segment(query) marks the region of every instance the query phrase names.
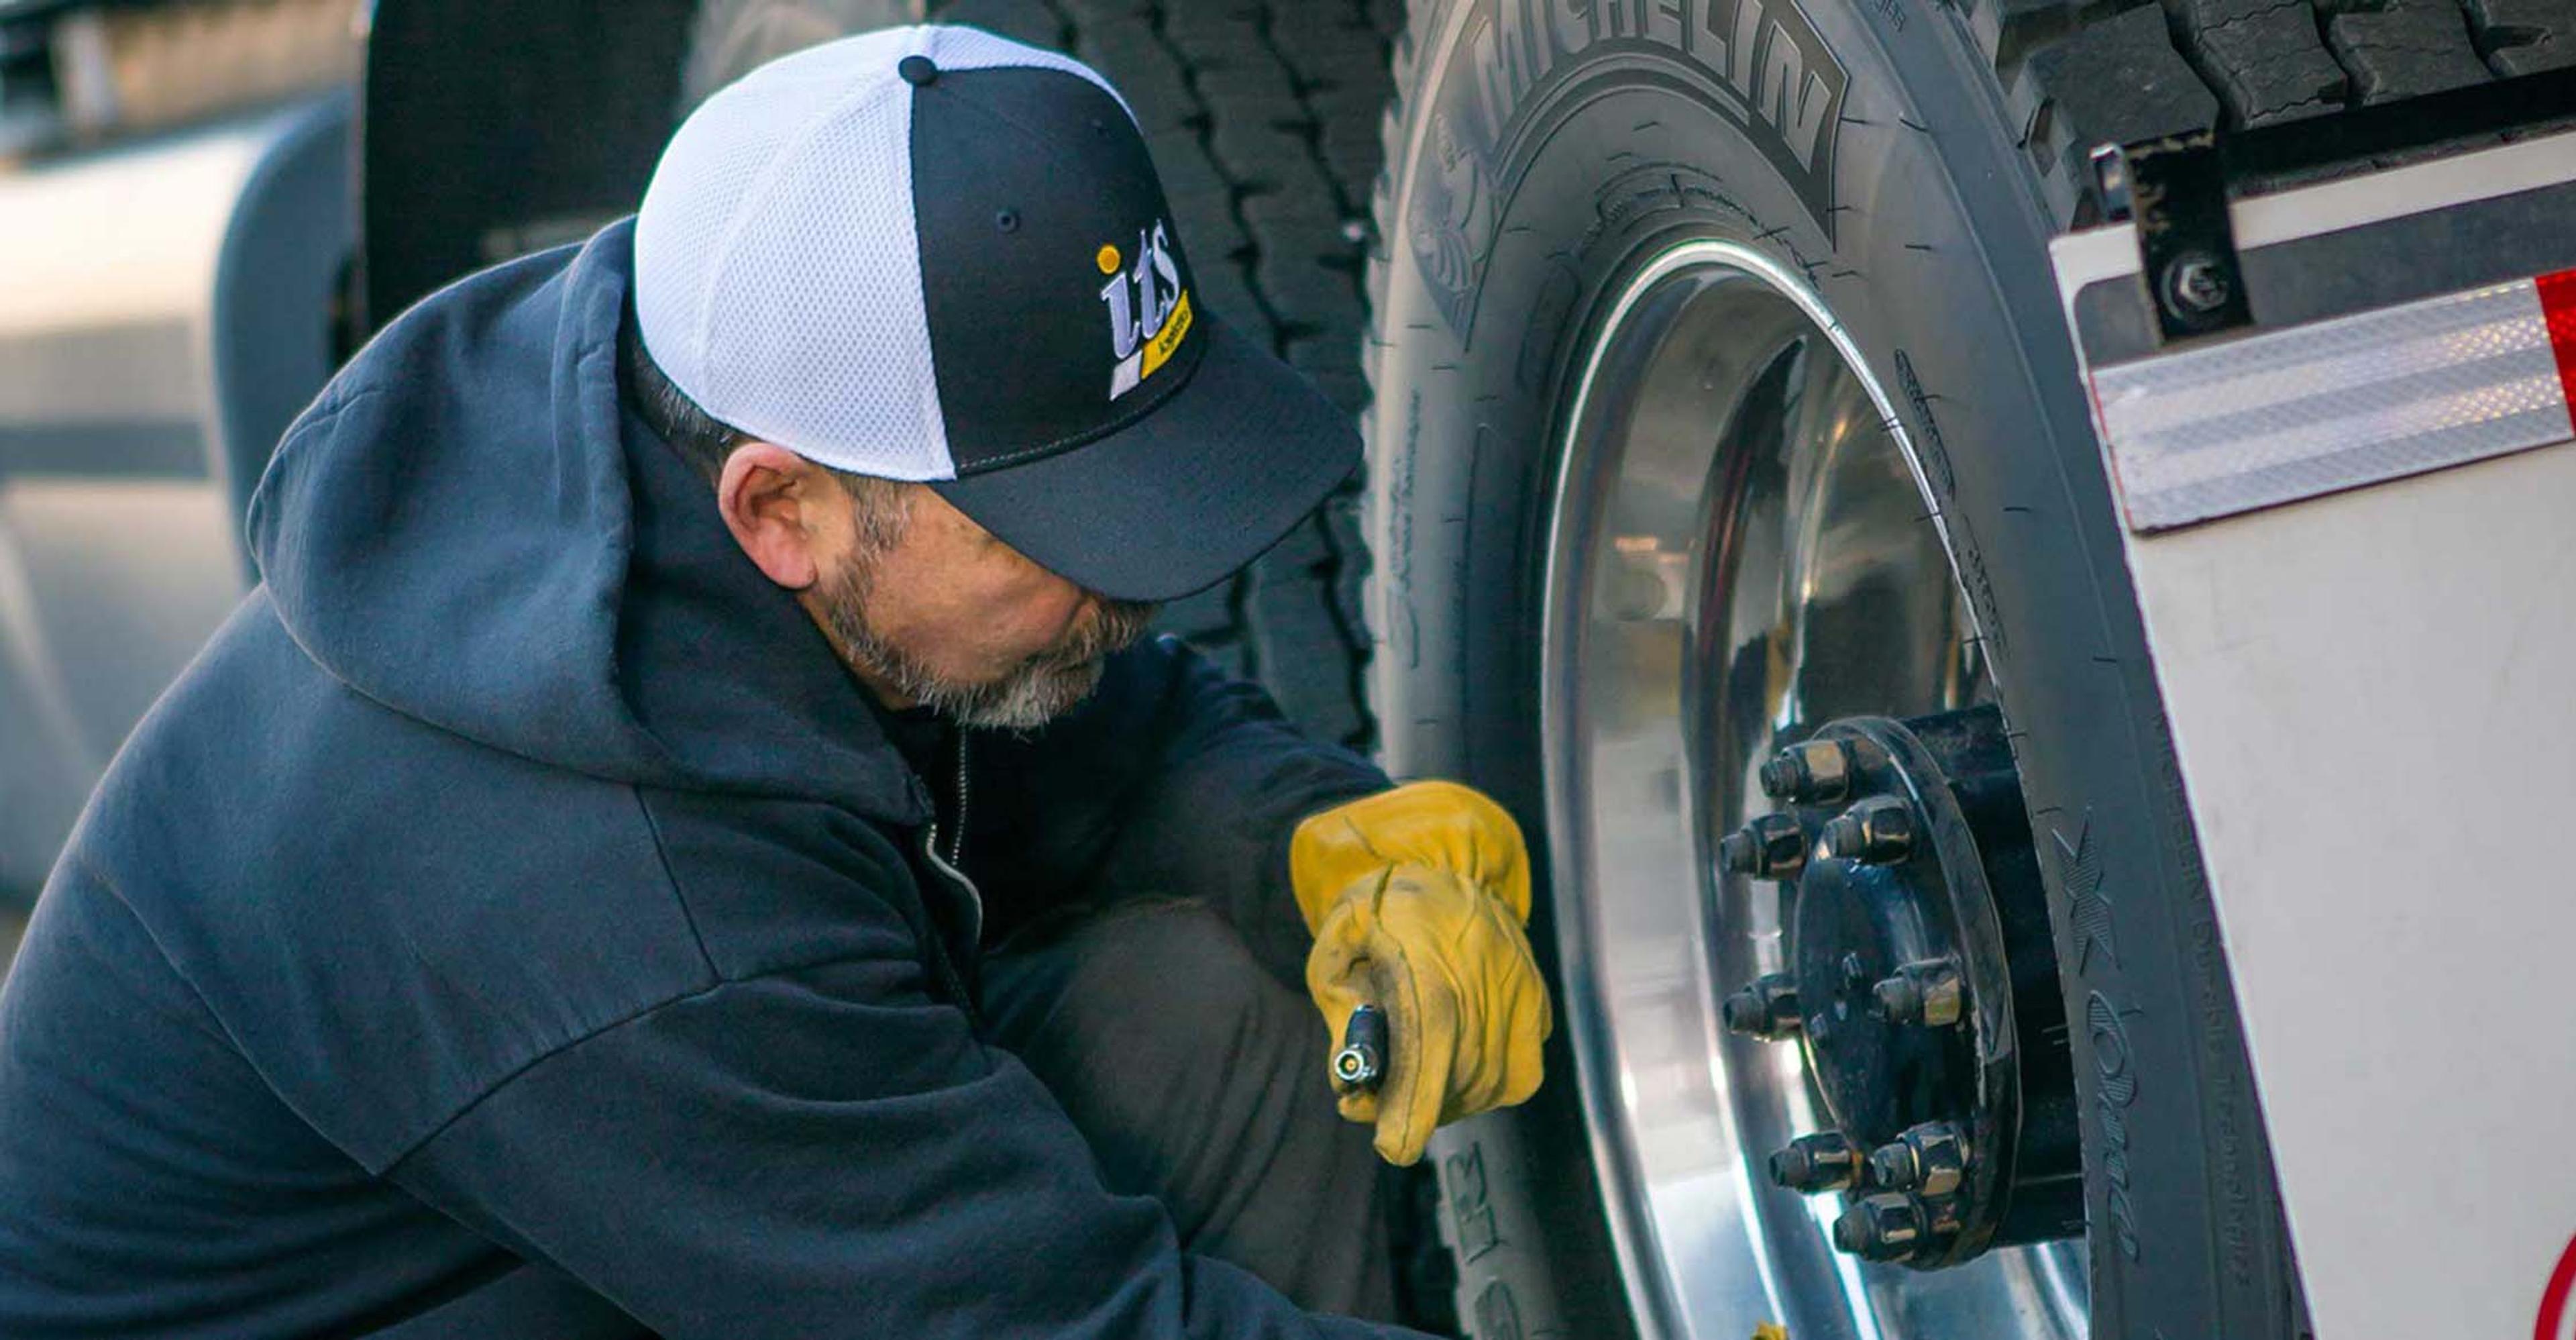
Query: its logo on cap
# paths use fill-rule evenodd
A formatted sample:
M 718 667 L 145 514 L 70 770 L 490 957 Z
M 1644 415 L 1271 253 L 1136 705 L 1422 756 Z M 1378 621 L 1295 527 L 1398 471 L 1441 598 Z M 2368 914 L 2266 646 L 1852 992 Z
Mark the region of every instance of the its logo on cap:
M 1164 222 L 1158 220 L 1150 230 L 1140 229 L 1133 263 L 1122 271 L 1122 257 L 1115 245 L 1101 245 L 1095 257 L 1098 270 L 1109 278 L 1099 291 L 1109 317 L 1113 355 L 1116 359 L 1108 397 L 1114 401 L 1154 374 L 1177 351 L 1193 323 L 1189 292 L 1182 286 Z

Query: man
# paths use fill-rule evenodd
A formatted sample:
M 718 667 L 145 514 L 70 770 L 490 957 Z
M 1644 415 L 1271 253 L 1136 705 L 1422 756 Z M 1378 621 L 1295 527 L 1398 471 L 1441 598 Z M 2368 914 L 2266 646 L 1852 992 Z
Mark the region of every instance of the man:
M 1195 306 L 1189 262 L 1123 105 L 1084 67 L 967 29 L 875 33 L 782 59 L 710 101 L 678 133 L 634 222 L 468 279 L 406 313 L 351 363 L 283 441 L 249 518 L 262 584 L 128 743 L 59 863 L 0 1004 L 0 1335 L 1366 1336 L 1389 1306 L 1374 1159 L 1414 1160 L 1434 1123 L 1527 1096 L 1550 1014 L 1526 944 L 1527 861 L 1508 817 L 1464 787 L 1389 784 L 1356 758 L 1296 738 L 1264 698 L 1166 640 L 1128 647 L 1155 602 L 1210 584 L 1266 546 L 1356 463 L 1350 431 L 1311 389 Z M 1362 1001 L 1384 1008 L 1393 1033 L 1383 1089 L 1333 1095 L 1323 1057 Z

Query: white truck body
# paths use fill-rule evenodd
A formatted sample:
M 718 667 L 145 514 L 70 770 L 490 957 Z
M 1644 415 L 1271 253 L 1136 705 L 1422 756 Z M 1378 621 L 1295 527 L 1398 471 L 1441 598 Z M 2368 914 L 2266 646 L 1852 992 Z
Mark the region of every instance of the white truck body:
M 2576 1167 L 2553 1128 L 2576 1104 L 2576 1001 L 2567 972 L 2576 919 L 2567 848 L 2576 813 L 2576 454 L 2567 410 L 2576 321 L 2510 282 L 2380 307 L 2396 319 L 2348 315 L 2198 345 L 2241 369 L 2232 381 L 2180 376 L 2191 347 L 2112 363 L 2076 299 L 2091 284 L 2137 282 L 2135 228 L 2124 224 L 2060 238 L 2054 257 L 2095 400 L 2096 424 L 2129 520 L 2126 548 L 2222 928 L 2316 1334 L 2343 1340 L 2436 1336 L 2565 1336 L 2569 1265 L 2576 1260 Z M 2361 459 L 2317 462 L 2298 496 L 2197 523 L 2163 526 L 2142 513 L 2140 476 L 2161 480 L 2155 433 L 2180 418 L 2250 415 L 2255 363 L 2312 392 L 2376 351 L 2399 361 L 2354 382 L 2355 403 L 2411 374 L 2442 391 L 2295 423 L 2276 419 L 2215 446 L 2201 473 L 2249 478 L 2304 433 L 2329 430 L 2371 439 Z M 2530 201 L 2576 177 L 2576 135 L 2559 135 L 2234 204 L 2230 222 L 2243 255 L 2310 239 L 2356 241 L 2369 229 L 2483 202 Z M 2468 329 L 2422 339 L 2438 307 L 2484 300 L 2492 310 Z

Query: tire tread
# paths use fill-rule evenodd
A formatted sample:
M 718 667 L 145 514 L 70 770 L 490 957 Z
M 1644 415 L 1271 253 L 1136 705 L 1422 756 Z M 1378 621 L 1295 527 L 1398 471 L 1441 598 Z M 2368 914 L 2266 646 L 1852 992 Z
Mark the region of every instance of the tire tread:
M 2088 222 L 2098 215 L 2086 159 L 2092 147 L 2211 127 L 2242 128 L 2292 121 L 2576 63 L 2576 0 L 2075 0 L 1963 0 L 1962 22 L 1990 64 L 2041 178 L 2041 189 L 2059 227 Z

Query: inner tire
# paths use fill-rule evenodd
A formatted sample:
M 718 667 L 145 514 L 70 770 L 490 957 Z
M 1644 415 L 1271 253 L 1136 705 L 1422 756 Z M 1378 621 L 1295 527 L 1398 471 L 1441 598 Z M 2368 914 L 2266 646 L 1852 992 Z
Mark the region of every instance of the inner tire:
M 1369 621 L 1381 640 L 1370 683 L 1391 773 L 1463 777 L 1504 799 L 1534 835 L 1554 835 L 1541 670 L 1556 497 L 1585 462 L 1566 460 L 1574 388 L 1618 297 L 1658 258 L 1699 243 L 1743 250 L 1815 298 L 1891 416 L 2009 723 L 2048 892 L 2080 1110 L 2091 1335 L 2291 1336 L 2302 1326 L 2287 1236 L 2214 918 L 2043 247 L 2050 234 L 2090 208 L 2073 168 L 2091 142 L 2281 114 L 2226 71 L 2249 57 L 2153 6 L 2105 14 L 2069 35 L 2068 13 L 1824 0 L 1595 5 L 1466 0 L 1417 6 L 1401 41 L 1370 291 L 1373 306 Z M 1626 1192 L 1642 1156 L 1617 1118 L 1656 1077 L 1621 1070 L 1595 999 L 1605 990 L 1577 865 L 1561 850 L 1539 859 L 1559 876 L 1533 929 L 1564 994 L 1548 1083 L 1529 1106 L 1457 1126 L 1434 1141 L 1464 1323 L 1473 1335 L 1744 1335 L 1760 1322 L 1822 1316 L 1810 1293 L 1876 1277 L 1790 1279 L 1761 1254 L 1660 1239 Z M 1676 900 L 1708 899 L 1709 852 L 1673 871 Z M 2314 111 L 2368 93 L 2332 59 Z M 1659 431 L 1708 436 L 1714 469 L 1727 469 L 1720 423 L 1681 420 Z M 1710 1197 L 1769 1196 L 1756 1163 Z M 2307 17 L 2273 54 L 2323 57 Z M 1799 1335 L 1867 1332 L 1848 1316 L 1791 1326 Z M 1917 1317 L 1880 1317 L 1882 1332 L 1950 1333 Z M 1676 794 L 1677 833 L 1704 796 Z

